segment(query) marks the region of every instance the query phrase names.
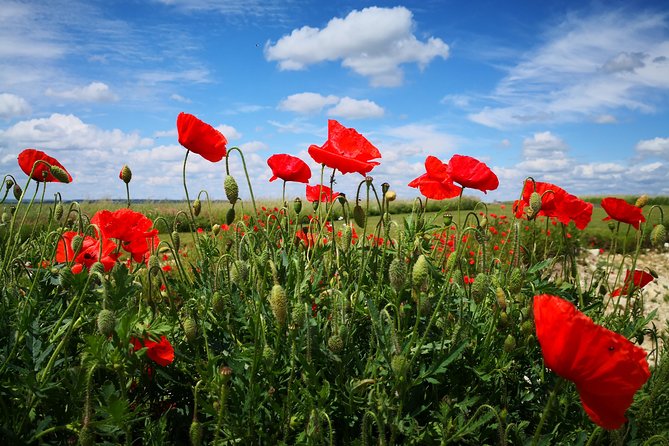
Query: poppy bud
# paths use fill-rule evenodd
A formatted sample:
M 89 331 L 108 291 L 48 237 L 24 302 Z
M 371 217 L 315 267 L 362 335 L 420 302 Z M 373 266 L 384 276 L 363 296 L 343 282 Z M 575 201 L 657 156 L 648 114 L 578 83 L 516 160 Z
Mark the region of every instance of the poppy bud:
M 13 194 L 16 200 L 20 202 L 23 192 L 21 188 L 18 184 L 14 184 L 13 187 Z
M 285 290 L 281 285 L 277 284 L 272 287 L 269 303 L 273 314 L 276 319 L 279 326 L 283 326 L 286 322 L 287 314 L 287 298 Z
M 54 211 L 54 216 L 55 220 L 60 220 L 62 217 L 64 213 L 64 208 L 62 204 L 60 202 L 56 204 Z
M 132 173 L 130 169 L 127 165 L 123 165 L 122 169 L 120 170 L 119 177 L 125 184 L 129 184 L 132 178 Z
M 222 297 L 220 293 L 221 292 L 216 291 L 213 295 L 212 302 L 212 307 L 215 313 L 220 315 L 221 314 L 222 314 L 225 308 L 225 301 Z
M 203 428 L 202 424 L 198 421 L 194 419 L 191 424 L 189 431 L 190 440 L 192 446 L 200 446 L 202 442 L 203 434 Z
M 485 295 L 487 291 L 489 284 L 489 280 L 488 276 L 484 273 L 478 273 L 472 285 L 471 292 L 473 299 L 482 299 Z
M 268 364 L 272 364 L 274 361 L 275 357 L 275 353 L 273 349 L 269 346 L 265 344 L 262 355 L 264 361 Z
M 103 275 L 105 272 L 105 268 L 103 264 L 100 261 L 93 263 L 90 268 L 90 272 L 91 276 L 92 274 Z
M 151 255 L 149 258 L 148 263 L 149 273 L 154 275 L 158 274 L 158 273 L 160 269 L 160 265 L 158 257 L 155 255 Z
M 392 356 L 391 363 L 391 368 L 394 373 L 398 378 L 403 379 L 407 374 L 409 370 L 409 363 L 406 357 L 400 354 Z
M 231 207 L 226 213 L 226 223 L 227 225 L 231 225 L 234 222 L 235 218 L 235 212 L 234 207 Z
M 507 306 L 506 300 L 506 296 L 504 291 L 501 287 L 497 287 L 496 290 L 496 294 L 497 302 L 501 310 L 504 311 L 506 310 Z
M 500 313 L 499 323 L 499 325 L 498 323 L 499 328 L 504 328 L 508 327 L 509 323 L 508 315 L 505 310 Z
M 531 320 L 527 319 L 521 325 L 521 332 L 526 335 L 532 334 L 535 330 L 533 322 Z
M 195 341 L 198 331 L 196 322 L 193 318 L 189 317 L 185 319 L 183 325 L 184 331 L 187 342 L 191 343 Z
M 385 196 L 386 201 L 389 202 L 395 201 L 395 200 L 397 196 L 395 191 L 390 191 L 390 190 L 386 192 L 384 196 Z
M 397 257 L 391 261 L 388 272 L 389 276 L 390 283 L 398 293 L 404 286 L 406 282 L 407 276 L 407 271 L 406 264 L 401 258 Z
M 636 201 L 635 206 L 639 208 L 643 208 L 648 202 L 649 200 L 649 196 L 646 194 L 642 194 Z
M 293 209 L 295 213 L 299 215 L 302 209 L 302 202 L 300 198 L 298 197 L 296 197 L 293 202 Z
M 488 222 L 487 218 L 485 216 L 480 220 L 479 225 L 479 229 L 484 230 L 486 229 Z
M 450 271 L 451 270 L 456 266 L 457 260 L 457 255 L 454 253 L 450 253 L 447 259 L 446 264 L 446 269 Z
M 201 212 L 201 201 L 198 199 L 196 199 L 193 203 L 193 213 L 197 218 Z
M 616 227 L 616 223 L 613 221 L 609 221 L 608 223 L 608 227 L 611 232 L 613 232 L 614 231 Z
M 453 218 L 453 217 L 450 213 L 446 213 L 443 217 L 444 225 L 447 226 L 451 225 Z
M 57 166 L 53 165 L 51 166 L 50 167 L 50 172 L 59 182 L 64 183 L 66 184 L 70 182 L 70 179 L 67 173 L 61 168 Z
M 298 305 L 293 306 L 291 317 L 292 325 L 295 327 L 299 327 L 303 325 L 305 320 L 306 314 L 306 310 L 304 305 L 300 303 L 296 304 Z
M 535 190 L 530 196 L 529 201 L 529 205 L 533 213 L 533 215 L 535 215 L 541 210 L 542 204 L 542 199 L 541 195 L 537 192 Z
M 10 178 L 9 178 L 5 180 L 6 189 L 8 190 L 14 185 L 14 181 Z
M 70 268 L 62 268 L 59 273 L 60 285 L 64 288 L 68 288 L 72 283 L 74 279 L 74 275 Z
M 97 319 L 97 325 L 99 333 L 106 337 L 111 336 L 114 331 L 116 323 L 116 319 L 114 313 L 110 310 L 104 309 L 99 312 Z
M 342 248 L 346 253 L 350 247 L 352 240 L 352 229 L 350 225 L 344 225 L 342 239 Z
M 504 342 L 504 351 L 508 353 L 512 352 L 516 347 L 516 340 L 514 336 L 510 334 L 509 334 L 506 338 Z
M 71 241 L 71 245 L 74 255 L 76 256 L 80 250 L 83 244 L 83 237 L 79 234 L 75 234 L 77 235 L 74 235 Z
M 9 222 L 10 220 L 10 216 L 7 212 L 3 212 L 1 218 L 1 219 L 2 224 L 5 224 Z
M 515 267 L 511 272 L 508 284 L 508 288 L 510 293 L 515 294 L 519 293 L 523 285 L 523 281 L 522 272 L 519 267 Z
M 653 245 L 657 247 L 661 247 L 665 243 L 667 234 L 666 227 L 662 224 L 657 224 L 652 230 L 650 234 L 650 239 Z
M 230 281 L 240 287 L 242 286 L 243 282 L 245 282 L 248 276 L 248 268 L 245 262 L 241 260 L 236 260 L 232 265 L 230 269 Z
M 346 196 L 344 193 L 339 193 L 339 194 L 337 197 L 338 202 L 339 202 L 342 206 L 346 204 L 347 201 Z
M 171 235 L 172 239 L 173 245 L 174 250 L 178 252 L 180 248 L 180 235 L 177 231 L 173 231 Z
M 95 444 L 95 436 L 91 429 L 89 425 L 84 425 L 80 431 L 78 439 L 79 443 L 78 444 L 82 446 L 91 446 Z
M 239 192 L 237 183 L 235 179 L 230 175 L 226 175 L 224 182 L 224 189 L 226 196 L 230 203 L 234 205 L 238 199 L 238 192 Z
M 356 205 L 353 210 L 353 215 L 355 223 L 361 228 L 364 228 L 366 224 L 366 215 L 364 210 L 360 205 Z
M 216 237 L 219 234 L 221 227 L 219 224 L 213 224 L 211 230 L 212 228 L 212 232 Z
M 344 344 L 343 340 L 339 335 L 335 334 L 329 337 L 327 344 L 330 351 L 335 354 L 338 354 L 343 350 Z
M 425 255 L 421 254 L 414 265 L 412 271 L 412 284 L 415 290 L 425 288 L 427 284 L 427 280 L 429 272 L 429 264 L 427 259 Z

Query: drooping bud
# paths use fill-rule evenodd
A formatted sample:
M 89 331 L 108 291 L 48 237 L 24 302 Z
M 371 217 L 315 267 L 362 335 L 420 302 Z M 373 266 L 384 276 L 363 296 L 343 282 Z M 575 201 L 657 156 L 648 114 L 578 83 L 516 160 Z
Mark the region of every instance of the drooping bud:
M 531 193 L 529 200 L 529 205 L 532 211 L 534 217 L 541 209 L 542 205 L 542 199 L 541 195 L 537 192 L 536 191 Z
M 330 351 L 336 354 L 338 354 L 343 350 L 344 344 L 343 340 L 340 335 L 335 334 L 329 337 L 327 344 Z
M 84 239 L 80 234 L 75 234 L 77 235 L 74 235 L 71 241 L 71 245 L 73 252 L 75 256 L 78 254 L 82 247 Z
M 389 190 L 390 186 L 390 184 L 386 182 L 383 182 L 381 186 L 382 192 L 385 196 Z
M 230 175 L 226 175 L 224 182 L 224 189 L 226 196 L 230 203 L 234 205 L 237 202 L 238 198 L 239 189 L 236 180 Z
M 498 305 L 502 311 L 505 311 L 507 307 L 506 298 L 506 296 L 504 291 L 501 287 L 497 287 L 496 290 L 496 296 Z
M 198 332 L 197 325 L 196 321 L 191 317 L 185 319 L 183 325 L 184 331 L 187 342 L 192 343 L 195 341 Z
M 445 226 L 450 226 L 452 222 L 453 218 L 452 214 L 449 213 L 445 213 L 443 217 L 443 221 Z
M 473 298 L 477 300 L 482 299 L 485 295 L 487 291 L 489 284 L 489 280 L 488 276 L 484 273 L 478 273 L 472 285 L 471 292 Z
M 657 224 L 652 230 L 650 234 L 650 239 L 652 244 L 657 247 L 662 247 L 666 240 L 667 236 L 667 232 L 666 227 L 662 224 Z
M 160 263 L 158 258 L 156 255 L 152 255 L 149 257 L 148 264 L 149 272 L 150 274 L 155 275 L 159 273 L 160 269 Z
M 200 446 L 202 442 L 203 436 L 203 428 L 202 424 L 198 421 L 194 419 L 191 424 L 189 431 L 189 435 L 192 446 Z
M 70 182 L 70 179 L 68 175 L 63 169 L 58 166 L 54 165 L 53 165 L 51 166 L 50 167 L 50 171 L 53 176 L 54 177 L 60 182 L 66 184 Z
M 7 178 L 5 182 L 6 188 L 8 190 L 14 185 L 14 181 L 10 178 Z
M 101 262 L 97 261 L 98 262 L 93 263 L 90 268 L 90 274 L 93 275 L 93 274 L 100 275 L 104 275 L 105 271 L 105 267 L 104 266 Z
M 54 212 L 54 219 L 56 220 L 60 220 L 62 217 L 64 213 L 64 208 L 62 203 L 60 202 L 58 202 L 55 207 Z
M 302 209 L 302 202 L 300 198 L 298 197 L 296 197 L 293 202 L 293 209 L 295 213 L 299 215 Z
M 385 193 L 385 198 L 387 202 L 391 202 L 396 200 L 395 199 L 397 198 L 397 195 L 395 191 L 390 190 Z
M 397 257 L 390 262 L 389 269 L 389 279 L 391 284 L 394 289 L 398 292 L 403 288 L 406 282 L 407 278 L 407 269 L 406 264 L 401 258 Z
M 11 218 L 8 212 L 3 212 L 1 218 L 2 225 L 3 224 L 5 224 L 9 222 Z
M 527 319 L 521 325 L 521 331 L 524 335 L 528 335 L 534 333 L 535 330 L 533 322 L 531 320 Z
M 130 169 L 127 165 L 123 165 L 122 169 L 120 170 L 119 177 L 125 184 L 129 184 L 132 178 L 132 173 Z
M 74 279 L 74 275 L 70 268 L 62 268 L 59 273 L 60 284 L 63 288 L 67 288 L 73 283 Z
M 180 236 L 179 232 L 175 231 L 173 231 L 171 235 L 174 249 L 177 253 L 179 251 L 180 247 Z
M 231 282 L 235 284 L 240 287 L 241 287 L 246 280 L 248 276 L 248 268 L 245 262 L 241 260 L 235 260 L 231 266 L 230 271 L 230 278 Z
M 107 309 L 104 309 L 99 312 L 97 319 L 97 324 L 98 330 L 103 336 L 107 337 L 111 336 L 115 329 L 116 321 L 115 315 L 112 311 Z
M 269 301 L 272 312 L 279 326 L 283 327 L 285 325 L 287 316 L 287 298 L 285 290 L 281 285 L 277 284 L 272 287 L 270 298 Z
M 342 237 L 342 249 L 346 252 L 347 252 L 351 245 L 352 239 L 352 229 L 350 225 L 344 225 Z
M 226 305 L 225 299 L 221 296 L 220 292 L 216 291 L 213 295 L 212 302 L 212 307 L 215 313 L 220 315 L 221 314 L 222 314 L 225 309 Z
M 212 228 L 212 232 L 216 237 L 220 232 L 221 226 L 218 224 L 213 224 L 211 230 Z
M 353 210 L 353 215 L 355 223 L 361 228 L 364 228 L 366 224 L 366 215 L 364 210 L 360 205 L 356 205 Z
M 201 201 L 198 199 L 196 199 L 193 203 L 193 213 L 197 218 L 201 212 L 202 204 L 201 206 Z
M 394 373 L 398 378 L 403 379 L 407 374 L 409 370 L 409 363 L 406 357 L 400 354 L 397 354 L 392 357 L 391 362 L 391 368 Z
M 427 259 L 425 255 L 421 254 L 414 265 L 412 271 L 412 285 L 415 290 L 426 288 L 429 271 L 429 264 Z
M 21 200 L 21 197 L 23 193 L 22 189 L 18 184 L 14 184 L 13 189 L 13 194 L 16 200 L 19 201 Z
M 511 294 L 516 294 L 520 292 L 522 288 L 523 284 L 523 279 L 522 272 L 519 267 L 515 267 L 511 272 L 508 284 L 508 289 Z
M 642 194 L 636 201 L 635 206 L 639 208 L 643 208 L 648 202 L 649 200 L 649 196 L 646 194 Z
M 483 216 L 485 217 L 482 217 L 479 223 L 479 229 L 484 230 L 486 229 L 488 222 L 487 217 Z
M 512 352 L 516 347 L 516 340 L 514 336 L 510 334 L 509 334 L 506 338 L 504 342 L 504 351 L 508 353 Z
M 235 212 L 234 207 L 231 207 L 226 213 L 226 223 L 227 225 L 231 225 L 234 222 L 235 218 Z

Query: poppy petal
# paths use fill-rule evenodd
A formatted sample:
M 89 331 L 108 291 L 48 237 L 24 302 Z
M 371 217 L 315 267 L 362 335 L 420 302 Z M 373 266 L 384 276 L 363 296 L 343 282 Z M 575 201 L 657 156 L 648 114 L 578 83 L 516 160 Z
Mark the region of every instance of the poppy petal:
M 35 165 L 36 161 L 43 161 L 52 166 L 56 166 L 62 169 L 67 175 L 69 182 L 72 182 L 72 177 L 62 164 L 59 161 L 43 152 L 38 150 L 29 148 L 22 151 L 18 156 L 18 163 L 23 172 L 27 175 L 32 175 L 31 178 L 36 181 L 40 182 L 44 181 L 49 182 L 60 182 L 50 171 L 49 167 L 42 163 Z
M 209 161 L 214 162 L 220 161 L 226 154 L 226 147 L 227 141 L 224 135 L 210 125 L 202 121 L 193 115 L 181 112 L 177 118 L 178 142 L 187 149 L 200 155 Z
M 486 164 L 469 156 L 456 154 L 448 161 L 449 173 L 453 181 L 459 184 L 463 187 L 473 188 L 481 191 L 485 193 L 490 190 L 494 190 L 498 188 L 499 184 L 498 178 Z

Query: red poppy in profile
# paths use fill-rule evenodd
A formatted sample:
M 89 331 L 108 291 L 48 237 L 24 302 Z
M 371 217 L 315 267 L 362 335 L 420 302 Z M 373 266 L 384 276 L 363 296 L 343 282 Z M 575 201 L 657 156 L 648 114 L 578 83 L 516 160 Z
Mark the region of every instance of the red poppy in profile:
M 178 137 L 179 143 L 187 149 L 202 156 L 204 158 L 212 162 L 220 161 L 226 154 L 226 147 L 227 141 L 224 135 L 210 125 L 200 120 L 193 115 L 181 112 L 178 116 L 177 121 Z
M 174 361 L 174 350 L 168 339 L 163 335 L 158 342 L 154 341 L 147 337 L 143 340 L 143 346 L 141 341 L 135 337 L 132 337 L 130 341 L 133 345 L 134 351 L 138 351 L 144 347 L 148 348 L 146 353 L 149 358 L 161 366 L 166 366 L 170 364 Z
M 49 164 L 49 165 L 58 167 L 66 173 L 68 178 L 68 183 L 72 181 L 72 177 L 59 161 L 43 152 L 35 149 L 28 148 L 22 151 L 18 156 L 18 163 L 23 172 L 27 175 L 30 175 L 34 165 L 37 161 L 43 161 Z M 50 171 L 49 167 L 42 163 L 36 165 L 31 177 L 34 180 L 40 182 L 61 182 Z
M 604 221 L 613 219 L 614 220 L 632 225 L 635 229 L 639 229 L 640 222 L 645 222 L 645 217 L 643 216 L 641 208 L 635 206 L 628 203 L 623 199 L 612 197 L 602 198 L 601 205 L 608 215 L 607 217 L 603 219 Z
M 532 193 L 537 192 L 541 197 L 541 208 L 537 215 L 540 216 L 557 218 L 560 222 L 566 225 L 571 221 L 574 221 L 575 225 L 579 230 L 583 230 L 591 220 L 593 205 L 582 200 L 559 187 L 551 183 L 526 181 L 523 191 L 522 199 L 514 202 L 513 208 L 516 218 L 522 218 L 529 207 L 529 201 Z
M 499 185 L 499 181 L 497 177 L 485 163 L 479 161 L 472 157 L 463 155 L 454 154 L 448 163 L 448 172 L 454 182 L 458 183 L 464 188 L 471 188 L 479 190 L 485 193 L 488 191 L 497 189 Z
M 650 374 L 645 350 L 635 345 L 623 336 L 594 323 L 591 319 L 576 309 L 573 304 L 559 297 L 548 295 L 536 295 L 533 304 L 536 331 L 546 366 L 562 377 L 574 382 L 585 411 L 593 422 L 606 429 L 617 429 L 626 421 L 625 413 L 633 401 L 633 396 L 649 378 Z
M 316 162 L 338 170 L 343 174 L 357 172 L 364 176 L 380 163 L 371 160 L 382 157 L 377 148 L 373 145 L 363 136 L 354 129 L 345 127 L 335 120 L 328 120 L 328 139 L 323 146 L 311 145 L 308 150 L 309 154 Z
M 631 271 L 627 270 L 625 279 L 623 287 L 617 289 L 612 292 L 613 297 L 621 295 L 628 295 L 632 294 L 635 290 L 640 289 L 646 286 L 646 285 L 654 280 L 654 276 L 647 272 L 642 270 L 635 270 L 632 278 L 630 278 L 630 272 Z
M 408 185 L 410 187 L 417 187 L 421 193 L 427 198 L 439 200 L 458 197 L 463 189 L 455 185 L 448 172 L 448 166 L 442 162 L 437 158 L 433 156 L 427 156 L 425 163 L 426 173 L 411 181 Z
M 268 166 L 271 168 L 273 175 L 269 181 L 271 182 L 279 178 L 285 181 L 291 181 L 305 183 L 307 184 L 312 175 L 311 170 L 307 164 L 299 158 L 286 154 L 274 154 L 267 161 Z
M 158 229 L 152 229 L 153 223 L 149 218 L 138 212 L 124 208 L 113 212 L 105 210 L 98 211 L 91 220 L 91 223 L 97 225 L 102 233 L 103 238 L 114 238 L 120 241 L 124 250 L 130 253 L 135 261 L 140 262 L 145 260 L 148 256 L 151 249 L 157 246 L 160 241 L 158 237 Z
M 306 197 L 307 201 L 312 202 L 321 201 L 322 202 L 331 202 L 335 200 L 340 194 L 337 192 L 333 194 L 332 190 L 328 187 L 323 185 L 318 185 L 314 186 L 306 185 Z M 320 192 L 320 200 L 319 199 L 319 190 Z
M 72 238 L 80 233 L 72 231 L 66 231 L 62 236 L 58 243 L 56 253 L 56 261 L 62 263 L 73 262 L 73 266 L 81 265 L 83 267 L 89 268 L 95 263 L 99 261 L 103 264 L 105 271 L 111 271 L 120 254 L 115 253 L 117 246 L 110 240 L 102 238 L 102 255 L 100 258 L 100 241 L 90 236 L 83 236 L 83 242 L 81 247 L 76 256 L 72 247 Z

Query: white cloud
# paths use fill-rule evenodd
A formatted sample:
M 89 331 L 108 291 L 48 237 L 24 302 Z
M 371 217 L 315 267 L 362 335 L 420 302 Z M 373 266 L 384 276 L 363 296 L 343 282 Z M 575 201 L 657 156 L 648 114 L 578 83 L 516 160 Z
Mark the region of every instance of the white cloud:
M 219 131 L 225 136 L 228 141 L 233 140 L 237 140 L 241 138 L 242 134 L 235 128 L 231 126 L 223 124 L 217 126 L 214 128 Z
M 178 137 L 178 132 L 176 128 L 172 129 L 163 131 L 155 131 L 153 135 L 153 136 L 157 138 L 160 137 L 174 137 L 174 138 Z
M 595 117 L 594 121 L 599 124 L 612 124 L 617 123 L 617 118 L 614 116 L 610 114 L 603 114 Z
M 643 155 L 647 155 L 665 157 L 669 157 L 669 138 L 656 137 L 652 139 L 646 140 L 642 140 L 637 143 L 635 149 L 639 154 Z
M 107 84 L 100 82 L 93 82 L 83 87 L 76 87 L 68 90 L 58 91 L 48 88 L 45 93 L 48 96 L 72 101 L 87 102 L 113 102 L 118 100 L 118 96 L 111 91 Z
M 443 97 L 440 103 L 447 104 L 451 104 L 459 108 L 466 108 L 470 106 L 471 97 L 466 95 L 458 94 L 451 94 Z
M 189 99 L 178 94 L 173 94 L 169 97 L 173 100 L 181 103 L 185 103 L 190 104 L 192 101 Z
M 572 122 L 595 116 L 608 116 L 611 111 L 623 108 L 652 113 L 657 96 L 656 92 L 669 90 L 669 65 L 662 60 L 669 52 L 669 41 L 666 37 L 667 15 L 611 11 L 601 14 L 586 16 L 570 15 L 561 23 L 552 28 L 541 45 L 530 52 L 518 63 L 510 68 L 491 96 L 491 102 L 480 111 L 469 115 L 470 120 L 490 127 L 501 128 L 531 122 Z
M 563 157 L 568 148 L 567 144 L 560 138 L 554 135 L 550 131 L 536 133 L 530 138 L 523 139 L 523 155 L 527 158 L 544 158 L 549 157 L 553 159 Z
M 306 26 L 292 31 L 290 35 L 283 36 L 274 44 L 267 42 L 265 49 L 265 58 L 270 61 L 278 61 L 280 70 L 302 70 L 310 65 L 323 62 L 340 60 L 343 66 L 349 68 L 358 74 L 369 78 L 372 86 L 397 86 L 403 83 L 403 74 L 400 64 L 417 63 L 422 70 L 436 57 L 447 58 L 449 54 L 449 46 L 439 38 L 431 37 L 425 42 L 419 41 L 413 33 L 415 26 L 411 12 L 403 7 L 386 8 L 371 7 L 360 10 L 354 10 L 344 18 L 332 18 L 323 29 Z
M 349 97 L 345 97 L 340 99 L 336 106 L 332 107 L 328 112 L 328 116 L 338 117 L 350 119 L 356 119 L 380 117 L 384 115 L 384 109 L 373 102 L 369 100 L 357 100 Z
M 21 97 L 13 94 L 3 93 L 0 96 L 0 118 L 5 119 L 9 119 L 30 113 L 31 108 L 27 101 Z
M 280 102 L 278 108 L 282 110 L 294 112 L 302 114 L 311 114 L 320 112 L 324 106 L 336 104 L 340 99 L 336 96 L 332 95 L 324 96 L 317 93 L 307 92 L 289 95 Z

